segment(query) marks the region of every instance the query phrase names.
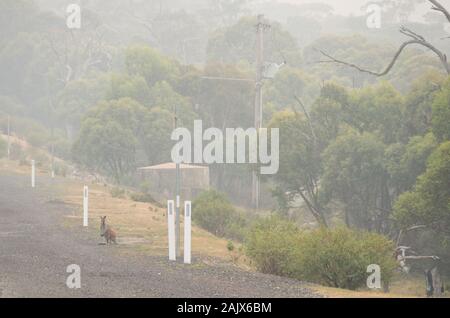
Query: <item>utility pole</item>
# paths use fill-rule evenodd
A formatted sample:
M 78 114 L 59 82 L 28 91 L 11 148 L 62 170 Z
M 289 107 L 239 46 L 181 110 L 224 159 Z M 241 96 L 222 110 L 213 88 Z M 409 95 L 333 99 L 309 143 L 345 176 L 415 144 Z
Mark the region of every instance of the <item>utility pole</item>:
M 271 26 L 263 22 L 264 15 L 260 14 L 257 18 L 258 21 L 256 27 L 257 36 L 256 39 L 256 68 L 255 91 L 254 119 L 254 125 L 257 132 L 262 126 L 262 99 L 263 73 L 263 63 L 264 57 L 263 53 L 264 49 L 264 31 Z M 252 171 L 252 205 L 254 209 L 259 209 L 260 197 L 260 181 L 259 176 L 256 170 Z
M 255 82 L 254 120 L 254 125 L 256 130 L 262 129 L 262 89 L 264 76 L 263 75 L 263 68 L 264 58 L 263 54 L 264 46 L 264 31 L 271 27 L 270 25 L 263 22 L 264 16 L 262 14 L 257 17 L 258 21 L 256 27 L 257 38 L 256 53 L 256 75 L 255 80 L 244 78 L 230 78 L 224 77 L 202 76 L 203 79 L 212 80 L 239 81 Z M 260 180 L 256 170 L 252 172 L 252 207 L 255 209 L 259 209 L 260 195 Z
M 175 252 L 177 257 L 181 257 L 180 248 L 181 241 L 180 238 L 180 182 L 181 184 L 180 175 L 180 164 L 176 162 L 176 175 L 175 198 L 175 237 L 176 243 Z M 177 120 L 178 122 L 177 113 L 177 108 L 175 105 L 174 110 L 174 129 L 178 128 L 177 127 Z
M 55 176 L 54 156 L 54 129 L 53 124 L 52 122 L 51 133 L 51 140 L 52 138 L 51 147 L 51 178 L 53 179 Z M 53 119 L 52 120 L 53 122 Z
M 10 159 L 11 146 L 10 135 L 10 115 L 8 115 L 7 124 L 7 134 L 8 138 L 7 141 L 8 145 L 7 150 L 7 157 L 9 161 Z

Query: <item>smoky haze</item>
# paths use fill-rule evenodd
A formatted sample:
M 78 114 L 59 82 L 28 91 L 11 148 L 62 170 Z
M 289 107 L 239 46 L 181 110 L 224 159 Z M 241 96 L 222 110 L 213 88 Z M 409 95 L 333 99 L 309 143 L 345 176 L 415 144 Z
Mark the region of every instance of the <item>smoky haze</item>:
M 186 296 L 185 290 L 198 292 L 195 296 L 315 296 L 311 288 L 299 289 L 303 281 L 359 292 L 382 289 L 378 271 L 384 273 L 383 289 L 411 297 L 442 292 L 440 273 L 450 274 L 449 228 L 450 88 L 450 0 L 283 0 L 100 0 L 0 0 L 0 207 L 0 235 L 11 258 L 0 258 L 0 297 L 7 283 L 22 296 L 58 295 L 61 277 L 54 278 L 52 273 L 66 273 L 65 260 L 88 261 L 94 296 Z M 198 280 L 197 272 L 183 273 L 184 268 L 174 268 L 174 277 L 167 273 L 166 252 L 170 243 L 170 260 L 181 259 L 181 234 L 191 232 L 190 213 L 192 217 L 193 258 L 187 256 L 187 264 L 218 258 L 206 267 L 205 280 Z M 213 267 L 222 262 L 232 262 L 229 281 Z M 131 255 L 130 264 L 112 252 L 115 244 Z M 103 272 L 97 253 L 111 264 L 111 275 Z M 47 269 L 27 287 L 25 279 L 42 268 Z M 293 280 L 271 282 L 267 274 L 286 276 Z M 105 290 L 107 277 L 118 284 L 115 290 Z M 26 261 L 21 266 L 15 257 L 18 246 Z M 262 272 L 249 279 L 247 284 L 246 268 Z M 367 285 L 367 270 L 373 271 L 374 283 Z M 189 214 L 181 229 L 184 203 Z M 66 266 L 76 272 L 84 269 L 75 263 Z M 8 278 L 4 284 L 2 266 L 7 267 Z M 62 295 L 87 296 L 82 287 L 78 293 Z M 26 240 L 37 235 L 30 248 Z M 62 254 L 45 260 L 39 256 Z M 155 290 L 141 284 L 150 281 Z M 81 256 L 87 250 L 89 260 Z M 73 248 L 77 257 L 68 254 Z

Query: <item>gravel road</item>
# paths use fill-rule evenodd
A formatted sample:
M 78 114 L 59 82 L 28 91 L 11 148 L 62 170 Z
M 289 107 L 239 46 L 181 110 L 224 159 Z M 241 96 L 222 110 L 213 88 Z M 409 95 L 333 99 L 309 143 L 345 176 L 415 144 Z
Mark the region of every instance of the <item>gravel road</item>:
M 0 178 L 0 297 L 184 297 L 320 297 L 309 289 L 307 284 L 295 280 L 269 275 L 244 271 L 230 264 L 207 265 L 203 263 L 188 265 L 169 262 L 165 257 L 153 256 L 124 256 L 114 251 L 115 246 L 98 245 L 98 241 L 93 241 L 81 227 L 77 229 L 67 229 L 61 225 L 64 215 L 71 214 L 71 209 L 67 206 L 50 202 L 49 198 L 51 179 L 39 176 L 37 188 L 31 189 L 29 176 L 2 174 Z M 66 285 L 67 274 L 66 269 L 69 264 L 78 264 L 81 269 L 81 289 L 69 289 Z M 56 179 L 57 187 L 64 187 L 64 179 Z

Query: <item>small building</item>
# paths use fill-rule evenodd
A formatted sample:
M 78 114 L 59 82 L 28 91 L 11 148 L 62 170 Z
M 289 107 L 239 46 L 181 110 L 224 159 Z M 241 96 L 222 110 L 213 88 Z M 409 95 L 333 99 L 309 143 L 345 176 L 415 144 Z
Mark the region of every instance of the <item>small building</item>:
M 168 199 L 172 199 L 175 197 L 176 177 L 176 164 L 172 162 L 168 162 L 152 166 L 137 168 L 138 178 L 141 182 L 148 184 L 149 190 L 154 197 L 156 199 L 163 202 Z M 209 170 L 209 166 L 204 166 L 185 164 L 180 164 L 180 194 L 182 199 L 192 200 L 201 192 L 209 189 L 210 183 Z

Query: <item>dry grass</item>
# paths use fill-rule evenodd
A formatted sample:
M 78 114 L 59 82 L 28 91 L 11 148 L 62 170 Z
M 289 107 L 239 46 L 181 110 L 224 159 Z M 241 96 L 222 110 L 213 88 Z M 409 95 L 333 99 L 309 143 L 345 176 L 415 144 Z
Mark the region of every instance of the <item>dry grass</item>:
M 425 280 L 423 276 L 413 274 L 406 276 L 397 273 L 390 285 L 390 290 L 388 294 L 381 291 L 367 289 L 354 291 L 329 287 L 315 285 L 313 289 L 322 294 L 326 295 L 331 298 L 421 298 L 425 297 Z M 446 298 L 450 297 L 450 293 L 448 291 L 442 296 Z
M 372 291 L 368 290 L 360 291 L 354 291 L 329 287 L 315 285 L 311 287 L 317 292 L 330 298 L 415 298 L 416 296 L 404 294 L 401 294 L 393 292 L 386 293 L 379 291 Z
M 4 173 L 5 174 L 23 174 L 21 175 L 27 174 L 31 176 L 31 165 L 26 165 L 22 164 L 22 165 L 15 161 L 9 160 L 5 158 L 1 159 L 0 160 L 0 172 Z M 36 176 L 43 175 L 50 175 L 50 172 L 46 169 L 39 167 L 41 166 L 36 166 Z
M 166 212 L 165 208 L 159 208 L 149 203 L 135 202 L 125 198 L 113 198 L 108 187 L 97 185 L 89 185 L 89 228 L 97 234 L 100 224 L 100 216 L 107 215 L 107 223 L 118 233 L 119 243 L 132 246 L 136 251 L 158 255 L 167 255 L 167 227 Z M 231 254 L 227 249 L 227 241 L 216 237 L 206 231 L 195 226 L 192 226 L 192 248 L 193 254 L 218 258 L 225 260 L 231 260 Z M 83 184 L 77 180 L 69 183 L 65 189 L 63 198 L 64 202 L 76 206 L 73 216 L 69 217 L 74 225 L 80 224 L 82 216 L 82 194 Z M 181 231 L 183 231 L 183 221 L 181 224 Z

